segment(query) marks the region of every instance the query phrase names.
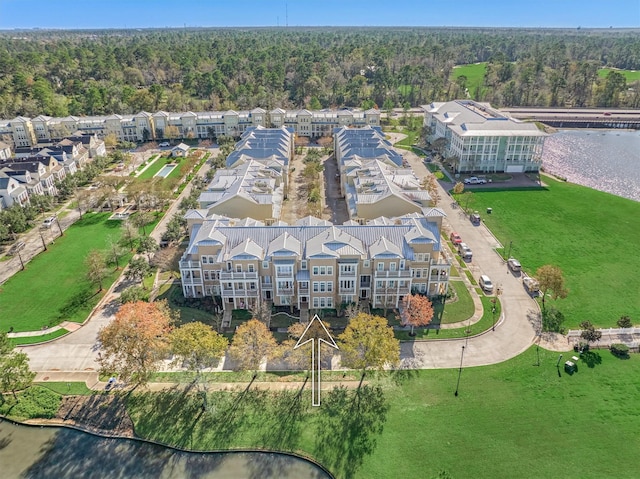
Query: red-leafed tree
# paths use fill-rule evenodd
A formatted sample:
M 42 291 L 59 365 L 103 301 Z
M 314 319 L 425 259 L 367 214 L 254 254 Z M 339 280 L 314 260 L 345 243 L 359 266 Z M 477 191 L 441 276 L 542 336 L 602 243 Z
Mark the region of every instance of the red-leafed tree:
M 411 295 L 404 296 L 401 304 L 400 313 L 403 324 L 411 326 L 410 336 L 414 336 L 414 327 L 427 326 L 432 320 L 434 313 L 433 307 L 431 302 L 427 297 L 420 295 Z
M 98 336 L 100 348 L 100 356 L 99 361 L 102 373 L 117 375 L 121 381 L 127 382 L 136 385 L 144 385 L 149 381 L 151 374 L 159 368 L 161 360 L 165 358 L 169 351 L 169 334 L 171 330 L 173 321 L 172 314 L 166 303 L 162 301 L 153 303 L 139 302 L 128 303 L 123 305 L 116 314 L 114 320 L 99 331 Z

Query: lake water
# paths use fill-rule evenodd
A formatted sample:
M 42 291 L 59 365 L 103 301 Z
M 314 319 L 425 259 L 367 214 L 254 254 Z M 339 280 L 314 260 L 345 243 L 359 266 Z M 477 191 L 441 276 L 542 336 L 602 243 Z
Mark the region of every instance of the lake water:
M 185 453 L 154 445 L 128 440 L 100 438 L 92 435 L 64 428 L 19 426 L 0 420 L 0 476 L 4 479 L 41 479 L 91 478 L 102 479 L 120 478 L 153 479 L 277 479 L 329 479 L 328 475 L 312 463 L 295 457 L 269 453 Z
M 543 166 L 546 171 L 565 178 L 571 182 L 635 200 L 640 202 L 640 131 L 600 130 L 562 130 L 546 139 L 543 155 Z

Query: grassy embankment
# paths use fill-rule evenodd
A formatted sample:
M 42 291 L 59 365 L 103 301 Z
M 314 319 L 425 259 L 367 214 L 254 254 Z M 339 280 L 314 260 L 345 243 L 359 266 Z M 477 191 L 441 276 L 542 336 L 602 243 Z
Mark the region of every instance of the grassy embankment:
M 631 253 L 634 239 L 640 237 L 640 222 L 635 220 L 640 214 L 640 203 L 573 184 L 556 181 L 543 176 L 547 189 L 501 191 L 497 190 L 473 191 L 472 207 L 482 212 L 491 206 L 493 213 L 482 218 L 508 251 L 511 242 L 511 255 L 519 259 L 528 273 L 533 274 L 541 265 L 552 264 L 562 268 L 569 292 L 566 299 L 554 301 L 547 297 L 547 307 L 555 306 L 566 315 L 566 327 L 576 328 L 581 321 L 588 320 L 600 327 L 614 327 L 617 320 L 623 315 L 628 315 L 637 323 L 640 317 L 637 274 L 640 269 L 640 256 Z

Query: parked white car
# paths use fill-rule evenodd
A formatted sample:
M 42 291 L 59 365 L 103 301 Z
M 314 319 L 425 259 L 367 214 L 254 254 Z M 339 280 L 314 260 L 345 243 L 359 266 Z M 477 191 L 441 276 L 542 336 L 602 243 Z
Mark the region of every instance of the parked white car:
M 169 147 L 170 145 L 170 143 L 168 142 L 162 142 L 157 146 L 162 147 Z
M 41 225 L 45 228 L 50 228 L 53 224 L 55 222 L 56 218 L 55 216 L 52 216 L 47 218 L 43 221 L 43 225 Z
M 472 185 L 475 184 L 487 184 L 487 179 L 473 176 L 464 179 L 464 184 Z

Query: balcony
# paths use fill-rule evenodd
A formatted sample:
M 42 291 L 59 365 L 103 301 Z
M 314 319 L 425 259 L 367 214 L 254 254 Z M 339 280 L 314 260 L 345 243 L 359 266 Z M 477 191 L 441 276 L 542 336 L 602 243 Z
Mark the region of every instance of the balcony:
M 201 265 L 200 261 L 180 261 L 179 264 L 180 269 L 196 268 L 200 269 Z
M 276 295 L 281 296 L 292 296 L 294 293 L 294 289 L 292 288 L 278 288 L 276 292 Z
M 403 286 L 398 288 L 398 294 L 408 294 L 411 292 L 411 288 L 407 286 Z
M 299 295 L 308 295 L 309 293 L 309 288 L 303 288 L 299 287 L 298 290 Z
M 356 271 L 339 271 L 339 276 L 342 277 L 355 277 L 356 275 Z
M 258 297 L 258 289 L 239 289 L 227 288 L 223 288 L 221 296 L 226 297 Z
M 289 271 L 285 272 L 279 271 L 281 272 L 276 271 L 275 277 L 278 278 L 293 278 L 293 271 Z
M 264 290 L 273 290 L 274 285 L 272 284 L 274 283 L 261 283 L 261 289 Z
M 250 280 L 254 280 L 258 278 L 258 272 L 220 272 L 220 280 L 243 280 L 241 279 Z
M 411 276 L 411 271 L 375 271 L 374 277 L 378 278 L 410 278 Z
M 340 287 L 338 291 L 339 294 L 354 294 L 355 292 L 355 287 L 348 287 L 346 288 Z
M 194 285 L 203 285 L 202 278 L 191 278 L 183 277 L 181 280 L 183 284 Z

